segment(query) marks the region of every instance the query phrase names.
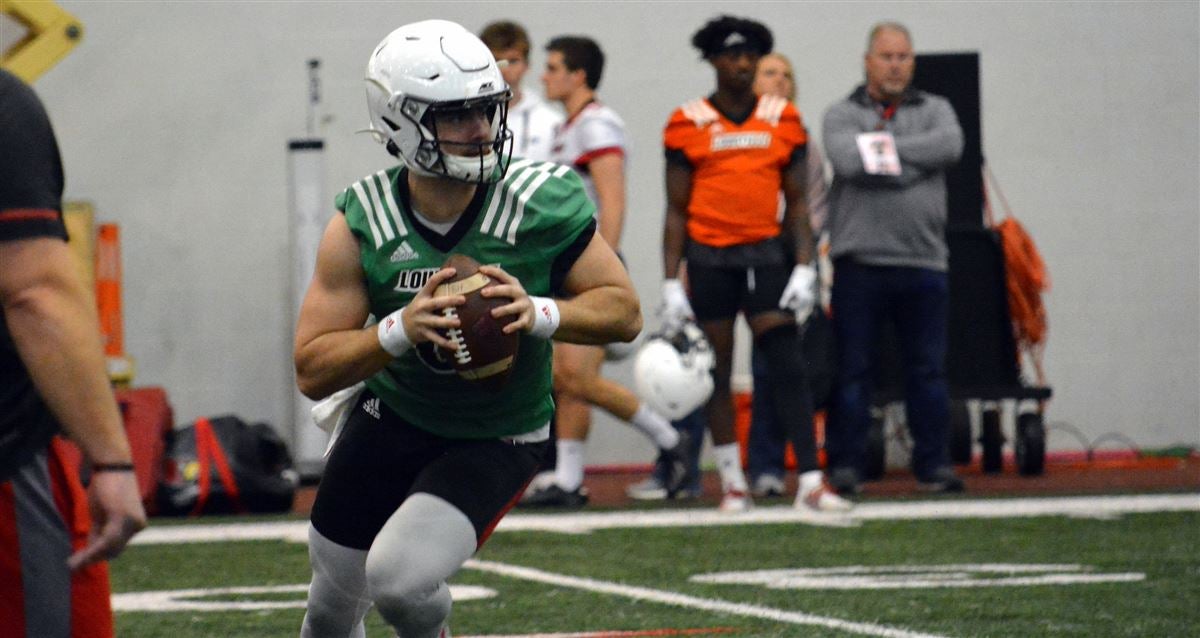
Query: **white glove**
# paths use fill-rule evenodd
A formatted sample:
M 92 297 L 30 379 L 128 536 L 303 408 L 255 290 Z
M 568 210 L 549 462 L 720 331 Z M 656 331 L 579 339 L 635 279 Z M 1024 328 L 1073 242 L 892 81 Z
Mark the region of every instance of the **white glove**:
M 661 286 L 662 306 L 660 313 L 664 327 L 668 330 L 678 329 L 686 321 L 695 318 L 682 283 L 677 279 L 664 279 Z
M 803 324 L 811 312 L 816 302 L 816 288 L 817 274 L 815 269 L 810 265 L 799 264 L 794 267 L 787 284 L 779 301 L 779 305 L 781 309 L 791 310 L 795 315 L 798 324 Z

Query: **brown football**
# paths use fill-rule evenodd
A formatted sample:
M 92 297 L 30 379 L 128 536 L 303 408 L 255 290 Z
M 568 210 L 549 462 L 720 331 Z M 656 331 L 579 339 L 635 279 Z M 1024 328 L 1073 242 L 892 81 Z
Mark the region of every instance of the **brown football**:
M 512 316 L 497 319 L 490 314 L 491 309 L 510 303 L 512 299 L 504 297 L 485 298 L 479 293 L 485 289 L 499 284 L 478 270 L 480 265 L 474 258 L 460 254 L 451 254 L 442 266 L 456 268 L 456 274 L 435 289 L 434 296 L 463 295 L 467 299 L 462 305 L 445 309 L 446 313 L 456 314 L 461 322 L 458 328 L 443 332 L 445 336 L 459 346 L 453 357 L 454 367 L 461 378 L 479 383 L 491 389 L 498 389 L 506 383 L 516 357 L 519 343 L 519 333 L 506 334 L 502 332 L 502 327 L 516 319 Z

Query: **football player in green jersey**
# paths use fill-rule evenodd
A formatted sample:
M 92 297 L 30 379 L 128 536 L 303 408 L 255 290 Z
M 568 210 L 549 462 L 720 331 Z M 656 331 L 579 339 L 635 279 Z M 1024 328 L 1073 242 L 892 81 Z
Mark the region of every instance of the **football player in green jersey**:
M 373 604 L 403 638 L 446 637 L 451 600 L 446 582 L 486 539 L 535 472 L 546 449 L 551 411 L 551 340 L 589 344 L 632 340 L 641 329 L 641 313 L 633 286 L 615 254 L 596 232 L 592 207 L 577 176 L 563 166 L 510 159 L 506 114 L 510 93 L 488 48 L 475 36 L 451 21 L 430 20 L 400 27 L 381 42 L 369 60 L 366 79 L 373 134 L 404 164 L 364 178 L 343 192 L 321 242 L 315 272 L 300 312 L 294 354 L 298 386 L 308 396 L 318 400 L 361 382 L 330 453 L 314 505 L 309 533 L 312 582 L 301 636 L 364 636 L 363 617 Z M 519 353 L 504 392 L 490 392 L 461 379 L 444 362 L 454 346 L 438 331 L 458 326 L 458 319 L 442 311 L 465 302 L 462 296 L 433 297 L 435 288 L 455 273 L 440 267 L 449 253 L 465 253 L 484 265 L 480 270 L 500 283 L 482 294 L 512 299 L 492 314 L 516 317 L 503 330 L 520 333 Z M 364 328 L 372 315 L 381 321 Z

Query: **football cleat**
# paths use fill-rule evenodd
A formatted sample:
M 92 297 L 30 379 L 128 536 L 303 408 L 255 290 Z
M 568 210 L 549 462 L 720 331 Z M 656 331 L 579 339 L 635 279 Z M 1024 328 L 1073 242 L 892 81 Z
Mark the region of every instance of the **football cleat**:
M 527 491 L 523 499 L 518 503 L 518 507 L 531 508 L 562 509 L 578 509 L 587 505 L 588 495 L 586 489 L 582 486 L 572 491 L 565 490 L 556 483 L 539 490 Z
M 753 502 L 750 496 L 747 492 L 740 490 L 729 489 L 724 492 L 721 502 L 718 507 L 718 511 L 728 513 L 749 512 L 753 507 Z
M 840 496 L 827 484 L 823 480 L 814 487 L 799 490 L 793 505 L 794 509 L 822 512 L 846 512 L 852 510 L 854 506 L 852 502 Z
M 636 500 L 652 501 L 657 500 L 665 500 L 667 497 L 667 490 L 659 480 L 655 476 L 650 476 L 644 480 L 626 487 L 626 493 L 629 498 Z
M 695 482 L 698 466 L 693 454 L 693 448 L 690 434 L 685 431 L 679 431 L 679 442 L 669 450 L 663 450 L 664 459 L 666 463 L 667 473 L 664 483 L 667 498 L 675 498 L 683 488 Z
M 783 495 L 785 489 L 785 485 L 783 479 L 772 474 L 761 474 L 753 482 L 752 495 L 756 498 L 762 498 L 777 497 Z

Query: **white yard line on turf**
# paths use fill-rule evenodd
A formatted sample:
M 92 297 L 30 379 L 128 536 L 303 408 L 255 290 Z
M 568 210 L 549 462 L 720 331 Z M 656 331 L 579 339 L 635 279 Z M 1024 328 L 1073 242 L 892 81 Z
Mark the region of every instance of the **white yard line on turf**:
M 823 627 L 861 635 L 885 638 L 939 638 L 935 635 L 870 623 L 856 622 L 804 613 L 698 597 L 667 591 L 552 573 L 536 569 L 473 559 L 464 564 L 467 568 L 535 582 L 605 594 L 614 595 L 636 600 L 768 620 L 790 624 Z
M 580 534 L 602 529 L 794 523 L 835 526 L 851 526 L 874 520 L 916 520 L 1058 516 L 1107 519 L 1125 514 L 1179 511 L 1200 511 L 1200 494 L 1188 494 L 956 500 L 863 503 L 847 514 L 820 514 L 794 510 L 788 506 L 758 508 L 746 513 L 729 514 L 710 509 L 684 509 L 543 514 L 510 513 L 501 522 L 496 531 L 540 531 Z M 307 542 L 307 521 L 282 521 L 278 522 L 153 526 L 134 537 L 133 544 L 156 544 L 266 540 Z

